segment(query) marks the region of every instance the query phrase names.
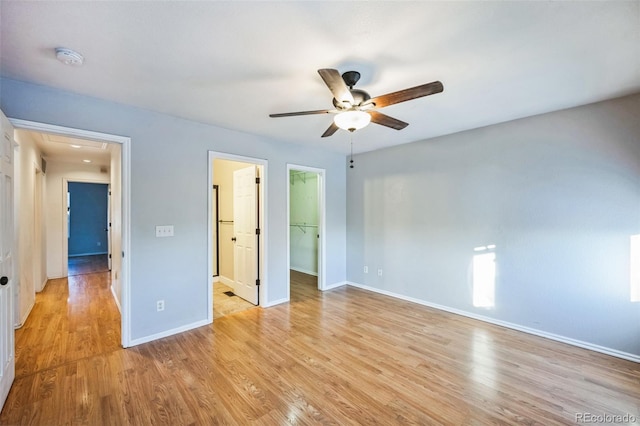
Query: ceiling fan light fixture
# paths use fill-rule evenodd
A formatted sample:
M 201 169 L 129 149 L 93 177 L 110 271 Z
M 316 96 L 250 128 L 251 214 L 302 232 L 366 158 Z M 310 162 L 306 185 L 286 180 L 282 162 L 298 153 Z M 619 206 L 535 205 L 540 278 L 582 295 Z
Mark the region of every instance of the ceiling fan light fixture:
M 334 118 L 335 125 L 342 129 L 347 130 L 351 132 L 361 129 L 365 127 L 369 124 L 371 120 L 371 116 L 367 113 L 362 111 L 357 111 L 348 111 L 337 114 Z

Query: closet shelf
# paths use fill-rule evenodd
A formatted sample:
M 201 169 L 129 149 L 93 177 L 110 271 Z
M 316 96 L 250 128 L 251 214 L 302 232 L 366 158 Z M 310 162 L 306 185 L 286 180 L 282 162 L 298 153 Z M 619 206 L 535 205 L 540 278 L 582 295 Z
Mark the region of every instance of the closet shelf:
M 304 224 L 290 224 L 291 227 L 296 227 L 300 229 L 303 233 L 306 233 L 306 229 L 304 228 L 316 228 L 319 226 L 317 225 L 313 225 L 302 223 Z

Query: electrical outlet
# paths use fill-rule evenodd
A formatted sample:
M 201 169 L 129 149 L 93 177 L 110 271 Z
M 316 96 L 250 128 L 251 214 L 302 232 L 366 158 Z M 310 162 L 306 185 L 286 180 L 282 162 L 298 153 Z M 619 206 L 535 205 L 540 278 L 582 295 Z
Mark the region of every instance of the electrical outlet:
M 165 307 L 165 303 L 164 300 L 158 300 L 157 303 L 157 310 L 158 312 L 163 311 Z
M 378 276 L 382 276 L 383 275 L 383 271 L 382 269 L 378 269 Z
M 363 272 L 366 273 L 368 273 L 368 266 L 364 266 Z
M 174 235 L 174 229 L 173 225 L 160 225 L 155 227 L 155 236 L 158 237 L 173 237 Z

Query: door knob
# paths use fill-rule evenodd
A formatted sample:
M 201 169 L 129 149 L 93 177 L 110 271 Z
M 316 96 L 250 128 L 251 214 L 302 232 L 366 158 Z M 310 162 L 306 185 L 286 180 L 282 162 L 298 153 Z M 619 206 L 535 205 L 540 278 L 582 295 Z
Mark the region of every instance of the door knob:
M 236 237 L 232 237 L 231 240 L 235 242 L 237 240 Z
M 3 286 L 8 284 L 8 277 L 4 276 L 3 275 L 0 279 L 0 285 L 4 285 Z

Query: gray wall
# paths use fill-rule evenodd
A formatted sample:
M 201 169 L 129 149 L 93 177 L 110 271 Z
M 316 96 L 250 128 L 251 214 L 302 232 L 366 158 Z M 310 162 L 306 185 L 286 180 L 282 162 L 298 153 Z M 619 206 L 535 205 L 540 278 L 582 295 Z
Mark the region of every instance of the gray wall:
M 68 248 L 68 255 L 73 256 L 97 254 L 104 254 L 108 252 L 107 225 L 108 193 L 108 185 L 91 183 L 69 182 L 68 189 L 70 196 L 70 222 Z
M 286 216 L 280 213 L 286 210 L 287 162 L 327 169 L 327 284 L 344 282 L 346 275 L 346 186 L 344 156 L 319 149 L 304 148 L 136 108 L 4 78 L 0 82 L 2 111 L 9 117 L 131 137 L 131 252 L 127 255 L 131 266 L 131 281 L 132 339 L 141 339 L 154 334 L 206 320 L 207 316 L 208 259 L 207 254 L 207 193 L 210 185 L 207 179 L 207 150 L 268 159 L 267 191 L 268 261 L 268 303 L 288 298 L 287 289 Z M 173 224 L 176 230 L 174 238 L 155 238 L 155 225 Z M 165 299 L 165 311 L 157 313 L 155 307 L 158 299 Z
M 640 303 L 630 303 L 629 238 L 640 231 L 640 95 L 528 118 L 356 156 L 354 169 L 348 171 L 347 212 L 348 281 L 457 310 L 640 356 Z M 492 309 L 475 308 L 472 303 L 471 266 L 474 247 L 496 244 L 496 306 Z M 368 265 L 369 273 L 363 274 L 363 265 Z M 383 269 L 383 276 L 377 276 L 377 268 Z

